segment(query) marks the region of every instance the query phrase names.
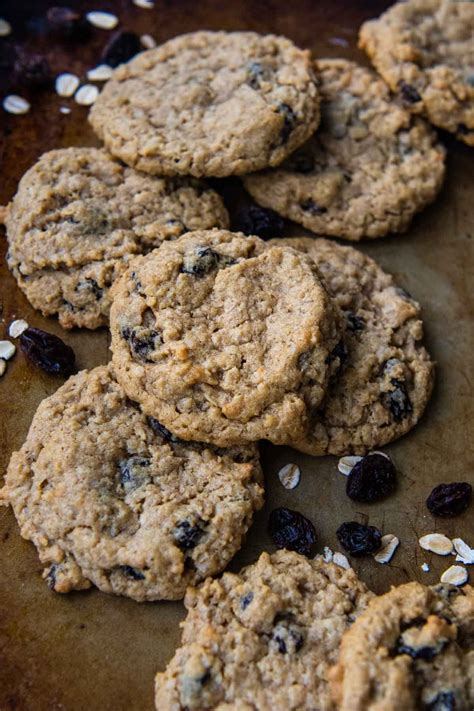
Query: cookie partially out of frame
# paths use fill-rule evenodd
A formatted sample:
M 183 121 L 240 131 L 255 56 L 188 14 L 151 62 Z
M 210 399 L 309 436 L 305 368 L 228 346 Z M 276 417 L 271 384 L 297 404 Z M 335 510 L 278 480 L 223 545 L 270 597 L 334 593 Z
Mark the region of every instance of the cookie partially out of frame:
M 9 245 L 8 265 L 31 304 L 46 315 L 58 314 L 61 325 L 66 328 L 79 327 L 95 328 L 108 323 L 111 284 L 125 269 L 131 256 L 152 250 L 164 240 L 174 238 L 189 230 L 199 228 L 224 227 L 228 226 L 228 216 L 221 198 L 205 184 L 189 178 L 155 178 L 127 167 L 103 150 L 94 148 L 67 148 L 46 152 L 21 180 L 16 194 L 6 210 L 5 221 Z
M 287 38 L 248 32 L 216 32 L 200 31 L 173 38 L 155 49 L 143 53 L 118 68 L 91 109 L 90 120 L 93 128 L 112 153 L 130 165 L 146 172 L 162 175 L 222 176 L 245 173 L 278 164 L 312 134 L 319 121 L 318 94 L 309 51 L 299 49 Z
M 45 569 L 44 576 L 51 589 L 63 593 L 96 585 L 102 591 L 130 597 L 138 601 L 182 598 L 187 585 L 223 570 L 238 549 L 252 521 L 254 511 L 263 505 L 262 477 L 256 445 L 228 450 L 217 450 L 206 445 L 185 443 L 174 438 L 158 421 L 146 417 L 135 404 L 128 400 L 109 366 L 101 366 L 72 377 L 53 395 L 40 404 L 23 447 L 12 455 L 0 501 L 11 505 L 20 526 L 22 536 L 35 544 Z
M 116 375 L 129 397 L 139 402 L 147 414 L 156 417 L 176 435 L 186 440 L 207 441 L 221 447 L 264 438 L 276 443 L 286 443 L 301 436 L 306 429 L 308 408 L 317 407 L 323 397 L 330 377 L 339 364 L 339 313 L 322 286 L 313 261 L 307 256 L 286 247 L 268 246 L 258 238 L 221 230 L 209 230 L 189 233 L 132 262 L 127 272 L 114 286 L 111 313 L 112 355 Z
M 336 707 L 342 711 L 416 711 L 423 709 L 434 711 L 470 711 L 474 706 L 474 590 L 469 585 L 461 589 L 441 584 L 430 588 L 414 582 L 393 588 L 389 593 L 373 599 L 365 610 L 343 636 L 338 663 L 330 672 L 332 688 Z
M 377 19 L 364 23 L 360 29 L 359 46 L 366 51 L 377 70 L 393 91 L 398 93 L 410 111 L 424 114 L 434 125 L 449 131 L 469 145 L 474 146 L 474 50 L 473 39 L 474 17 L 474 3 L 467 1 L 439 0 L 410 0 L 396 3 Z
M 421 416 L 432 392 L 434 373 L 434 364 L 422 343 L 423 331 L 419 304 L 396 284 L 392 276 L 388 274 L 373 260 L 358 250 L 328 240 L 307 238 L 273 239 L 270 244 L 286 244 L 309 255 L 315 262 L 324 285 L 344 316 L 345 324 L 344 340 L 347 350 L 341 371 L 331 384 L 321 406 L 313 410 L 309 432 L 301 440 L 293 442 L 293 446 L 312 455 L 357 453 L 361 454 L 394 440 L 413 428 Z
M 244 185 L 257 202 L 321 235 L 329 235 L 355 241 L 364 238 L 377 238 L 392 232 L 401 232 L 407 228 L 414 215 L 434 199 L 443 181 L 445 152 L 428 123 L 418 117 L 414 117 L 400 103 L 394 101 L 386 84 L 372 71 L 347 60 L 339 59 L 318 60 L 321 100 L 321 125 L 312 138 L 277 168 L 245 177 Z
M 255 564 L 244 569 L 238 574 L 225 573 L 219 580 L 206 580 L 200 588 L 188 590 L 185 601 L 189 614 L 183 624 L 182 644 L 164 672 L 157 674 L 155 702 L 157 711 L 196 711 L 237 709 L 243 711 L 332 711 L 327 675 L 329 666 L 335 662 L 342 634 L 366 606 L 372 595 L 352 570 L 345 570 L 320 559 L 311 560 L 290 551 L 280 551 L 272 555 L 264 552 Z

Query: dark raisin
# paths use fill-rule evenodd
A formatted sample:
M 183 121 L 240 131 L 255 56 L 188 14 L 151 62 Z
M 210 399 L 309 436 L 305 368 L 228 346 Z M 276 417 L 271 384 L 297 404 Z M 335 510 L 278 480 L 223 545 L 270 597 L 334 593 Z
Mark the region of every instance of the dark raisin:
M 403 80 L 400 80 L 398 85 L 402 98 L 405 102 L 409 104 L 413 104 L 421 101 L 421 97 L 418 91 L 413 85 L 409 84 Z
M 352 469 L 347 479 L 346 490 L 348 497 L 356 501 L 365 502 L 370 503 L 386 497 L 395 489 L 396 483 L 396 470 L 391 460 L 387 457 L 378 453 L 374 453 L 366 456 L 356 463 Z
M 336 345 L 331 354 L 327 357 L 326 361 L 327 363 L 336 360 L 334 359 L 339 359 L 340 367 L 344 366 L 347 362 L 348 356 L 348 350 L 345 342 L 341 339 Z
M 457 132 L 461 135 L 467 135 L 471 133 L 472 133 L 472 129 L 470 129 L 463 123 L 459 123 L 457 127 Z
M 177 545 L 182 550 L 189 550 L 194 548 L 198 543 L 204 532 L 203 527 L 205 522 L 198 518 L 197 521 L 193 524 L 187 520 L 182 521 L 177 524 L 174 530 L 173 535 Z
M 362 330 L 365 328 L 365 320 L 361 317 L 351 312 L 346 313 L 347 326 L 350 331 L 354 332 Z
M 120 570 L 126 575 L 131 578 L 135 580 L 141 580 L 145 579 L 145 575 L 140 571 L 135 568 L 132 567 L 127 565 L 122 565 L 124 566 L 120 566 Z
M 35 88 L 45 87 L 52 82 L 52 76 L 50 66 L 47 58 L 37 54 L 21 54 L 16 59 L 14 67 L 15 77 L 18 82 L 23 85 Z
M 56 574 L 58 569 L 57 565 L 53 564 L 49 569 L 47 574 L 45 578 L 45 580 L 48 586 L 51 590 L 55 590 L 56 578 Z
M 96 300 L 100 300 L 103 294 L 103 290 L 93 278 L 87 278 L 82 281 L 78 283 L 75 290 L 79 292 L 84 291 L 89 291 L 95 296 Z
M 379 530 L 372 526 L 367 526 L 353 521 L 344 523 L 338 528 L 336 534 L 339 541 L 345 550 L 354 556 L 361 556 L 377 552 L 381 546 L 381 534 Z
M 288 170 L 296 172 L 303 174 L 307 174 L 313 171 L 315 167 L 315 161 L 314 156 L 308 153 L 302 152 L 297 152 L 291 156 L 285 164 Z
M 405 418 L 412 413 L 413 409 L 409 396 L 407 392 L 405 383 L 398 379 L 392 377 L 391 382 L 394 389 L 383 394 L 383 400 L 384 404 L 390 411 L 395 421 L 400 422 Z
M 280 236 L 284 228 L 284 221 L 275 211 L 255 205 L 251 205 L 240 210 L 236 217 L 233 227 L 235 231 L 242 232 L 247 235 L 256 235 L 263 239 L 267 239 Z
M 397 645 L 395 654 L 402 655 L 404 654 L 409 656 L 413 659 L 417 660 L 432 661 L 437 655 L 441 653 L 448 643 L 448 640 L 442 639 L 432 646 L 425 645 L 423 646 L 412 646 L 404 642 L 402 638 L 400 638 Z
M 308 556 L 316 540 L 316 532 L 312 523 L 299 512 L 282 507 L 273 510 L 270 515 L 268 528 L 270 536 L 278 548 L 285 548 Z
M 91 32 L 91 27 L 79 12 L 68 7 L 60 6 L 53 6 L 47 10 L 47 21 L 52 30 L 68 38 L 83 38 Z
M 283 117 L 283 123 L 282 127 L 280 131 L 280 140 L 281 144 L 285 144 L 290 136 L 295 126 L 297 118 L 295 113 L 291 107 L 284 103 L 278 104 L 278 111 Z
M 268 74 L 268 70 L 264 68 L 262 64 L 258 62 L 253 62 L 248 65 L 247 74 L 247 84 L 254 89 L 258 89 L 262 80 L 265 80 Z
M 122 337 L 128 341 L 131 353 L 136 359 L 146 362 L 150 362 L 148 358 L 149 354 L 162 342 L 159 332 L 154 329 L 141 326 L 138 326 L 133 328 L 122 328 L 121 333 Z
M 427 498 L 426 503 L 428 509 L 434 516 L 449 517 L 459 515 L 469 506 L 472 496 L 472 485 L 466 482 L 453 482 L 446 484 L 442 483 L 435 487 Z
M 147 416 L 147 421 L 150 427 L 156 435 L 160 436 L 165 442 L 176 442 L 179 440 L 174 435 L 155 418 L 151 416 Z
M 106 64 L 112 67 L 116 67 L 120 64 L 126 62 L 143 50 L 139 36 L 133 32 L 127 31 L 119 31 L 113 35 L 105 47 L 102 53 L 102 61 Z
M 430 702 L 427 704 L 425 706 L 426 711 L 455 711 L 458 707 L 455 694 L 451 691 L 442 691 Z
M 314 215 L 319 215 L 323 214 L 327 212 L 327 207 L 319 206 L 313 199 L 309 198 L 300 204 L 301 208 L 305 211 L 309 212 Z
M 242 610 L 245 610 L 252 601 L 254 597 L 254 596 L 253 592 L 248 592 L 240 598 L 240 606 Z
M 304 641 L 304 635 L 302 629 L 295 623 L 284 617 L 276 617 L 275 624 L 271 640 L 276 647 L 279 653 L 284 654 L 290 654 L 298 652 L 303 647 Z
M 53 375 L 65 376 L 69 376 L 76 371 L 75 360 L 75 354 L 72 348 L 64 343 L 61 339 L 54 335 L 37 328 L 30 327 L 23 332 L 20 337 L 20 345 L 21 349 L 32 362 L 46 372 Z
M 233 258 L 220 254 L 209 247 L 197 246 L 192 253 L 185 254 L 180 272 L 200 277 L 205 275 L 216 269 L 226 267 L 234 263 Z
M 150 466 L 150 460 L 147 458 L 135 455 L 119 462 L 118 466 L 120 475 L 120 483 L 127 493 L 136 489 L 150 482 L 150 476 L 146 471 Z

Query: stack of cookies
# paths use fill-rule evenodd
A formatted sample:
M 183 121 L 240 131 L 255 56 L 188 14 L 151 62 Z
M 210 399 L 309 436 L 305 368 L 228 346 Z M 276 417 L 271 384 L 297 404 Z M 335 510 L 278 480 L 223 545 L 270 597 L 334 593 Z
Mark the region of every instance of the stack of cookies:
M 265 498 L 256 442 L 263 439 L 314 455 L 363 454 L 408 432 L 420 418 L 433 388 L 433 362 L 422 344 L 423 332 L 419 305 L 378 264 L 358 250 L 320 237 L 263 239 L 229 231 L 229 218 L 221 196 L 202 179 L 239 175 L 255 201 L 319 234 L 359 241 L 406 229 L 414 214 L 434 199 L 443 181 L 445 151 L 422 113 L 435 123 L 430 106 L 414 111 L 390 91 L 393 66 L 378 58 L 377 24 L 361 34 L 387 84 L 370 70 L 343 59 L 317 61 L 284 38 L 245 32 L 199 32 L 175 38 L 119 67 L 91 110 L 90 122 L 106 148 L 69 148 L 46 153 L 24 177 L 6 213 L 10 267 L 30 302 L 46 315 L 57 314 L 64 328 L 110 326 L 112 363 L 75 375 L 39 406 L 23 448 L 12 456 L 1 498 L 13 507 L 23 536 L 36 544 L 50 588 L 60 593 L 95 586 L 139 601 L 183 598 L 186 588 L 226 569 Z M 468 708 L 464 676 L 438 669 L 473 664 L 464 641 L 474 622 L 474 594 L 413 585 L 376 599 L 353 572 L 282 550 L 235 575 L 228 573 L 187 592 L 183 643 L 165 673 L 157 675 L 156 709 L 331 709 L 396 708 L 414 708 L 413 674 L 421 679 L 415 693 L 427 709 Z M 395 650 L 390 660 L 378 658 L 386 647 Z M 439 686 L 449 675 L 450 689 Z M 436 656 L 440 666 L 425 664 Z

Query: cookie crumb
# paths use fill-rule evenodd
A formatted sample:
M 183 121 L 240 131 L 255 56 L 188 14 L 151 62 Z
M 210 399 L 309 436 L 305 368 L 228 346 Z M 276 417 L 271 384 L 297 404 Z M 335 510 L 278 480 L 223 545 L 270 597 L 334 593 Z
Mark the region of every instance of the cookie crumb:
M 16 350 L 16 346 L 9 341 L 5 340 L 0 341 L 0 358 L 5 360 L 9 360 L 14 354 Z
M 285 488 L 290 490 L 295 488 L 299 484 L 301 475 L 300 468 L 296 464 L 290 463 L 280 469 L 278 473 L 279 478 L 281 483 Z
M 55 89 L 58 95 L 62 97 L 69 97 L 73 95 L 76 91 L 79 86 L 80 82 L 79 78 L 75 75 L 71 73 L 65 73 L 60 74 L 56 77 L 55 84 Z
M 9 336 L 13 338 L 17 338 L 27 329 L 29 325 L 25 320 L 21 319 L 16 319 L 10 323 L 8 332 Z
M 343 554 L 339 552 L 335 552 L 332 558 L 332 562 L 342 568 L 349 570 L 351 567 L 349 562 L 346 556 Z
M 140 36 L 140 41 L 142 45 L 145 49 L 152 49 L 156 47 L 157 46 L 157 42 L 156 41 L 152 36 L 148 34 L 145 34 Z
M 338 468 L 339 472 L 347 476 L 349 475 L 353 468 L 357 463 L 364 458 L 360 456 L 345 456 L 340 459 L 338 463 Z
M 458 565 L 451 565 L 441 576 L 440 581 L 443 583 L 447 583 L 458 586 L 462 586 L 467 582 L 468 578 L 468 574 L 467 570 L 463 567 Z
M 31 107 L 30 103 L 22 97 L 17 95 L 9 95 L 4 98 L 3 103 L 3 107 L 5 111 L 9 113 L 18 115 L 27 113 Z
M 421 537 L 418 542 L 422 548 L 438 555 L 449 555 L 453 549 L 453 543 L 447 536 L 437 533 L 432 533 Z
M 109 30 L 113 29 L 117 26 L 118 22 L 118 18 L 111 13 L 99 11 L 92 11 L 86 14 L 86 18 L 90 24 L 100 29 Z
M 400 543 L 399 538 L 392 534 L 387 534 L 382 536 L 381 543 L 381 549 L 372 557 L 379 563 L 384 564 L 389 563 Z
M 74 97 L 76 102 L 81 105 L 85 106 L 89 106 L 93 104 L 99 95 L 99 91 L 97 87 L 91 84 L 86 84 L 79 88 Z
M 426 562 L 421 565 L 422 572 L 428 572 L 430 571 L 430 567 Z

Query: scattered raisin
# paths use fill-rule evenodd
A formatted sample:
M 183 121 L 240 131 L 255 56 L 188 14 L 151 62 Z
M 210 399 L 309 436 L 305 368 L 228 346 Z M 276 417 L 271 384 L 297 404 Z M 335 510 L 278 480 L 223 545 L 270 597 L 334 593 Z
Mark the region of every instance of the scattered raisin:
M 60 6 L 53 6 L 47 10 L 47 21 L 52 30 L 66 37 L 70 38 L 83 37 L 91 32 L 91 27 L 79 12 L 68 7 Z
M 240 210 L 236 218 L 233 230 L 242 232 L 247 235 L 255 235 L 263 239 L 267 239 L 280 236 L 284 228 L 284 221 L 275 211 L 255 205 L 251 205 Z
M 466 482 L 454 482 L 446 484 L 442 483 L 435 487 L 427 498 L 426 503 L 428 509 L 433 515 L 443 517 L 449 517 L 459 515 L 468 507 L 472 497 L 472 485 Z
M 319 205 L 311 198 L 309 198 L 300 204 L 300 207 L 305 211 L 309 212 L 314 215 L 319 215 L 323 214 L 327 212 L 327 208 Z
M 102 61 L 106 64 L 112 67 L 116 67 L 120 64 L 126 62 L 143 50 L 139 36 L 133 32 L 127 31 L 119 31 L 113 35 L 105 47 L 102 53 Z
M 362 330 L 365 328 L 365 320 L 361 317 L 351 312 L 346 313 L 347 326 L 350 331 L 354 332 Z
M 182 521 L 177 524 L 174 530 L 173 535 L 177 545 L 182 550 L 189 550 L 194 548 L 198 543 L 204 532 L 203 527 L 205 522 L 201 519 L 197 519 L 196 523 L 192 524 L 187 520 Z
M 370 503 L 386 497 L 394 490 L 396 483 L 396 470 L 391 460 L 387 457 L 378 453 L 374 453 L 366 456 L 356 463 L 352 469 L 347 479 L 346 492 L 349 498 L 357 501 Z
M 285 548 L 308 556 L 316 540 L 316 532 L 312 523 L 299 512 L 282 507 L 273 510 L 270 515 L 268 528 L 270 536 L 278 548 Z
M 65 376 L 69 376 L 76 371 L 75 360 L 75 354 L 72 348 L 64 343 L 60 338 L 54 335 L 37 328 L 30 327 L 23 332 L 20 337 L 20 345 L 21 349 L 32 362 L 46 372 L 53 375 Z
M 147 421 L 149 425 L 153 432 L 162 438 L 166 442 L 176 442 L 179 440 L 174 435 L 155 418 L 151 416 L 147 416 Z
M 354 556 L 361 556 L 377 552 L 381 546 L 381 534 L 379 530 L 372 526 L 367 526 L 353 521 L 344 523 L 338 528 L 336 534 L 339 541 L 345 550 Z
M 278 111 L 283 117 L 283 124 L 280 133 L 280 140 L 281 144 L 285 144 L 292 132 L 295 126 L 297 118 L 295 113 L 291 107 L 285 103 L 278 104 Z
M 413 410 L 411 402 L 407 392 L 405 383 L 398 379 L 392 377 L 391 382 L 394 388 L 394 389 L 383 394 L 383 400 L 384 404 L 390 411 L 395 421 L 400 422 L 405 418 L 412 413 Z
M 39 88 L 49 85 L 52 81 L 52 75 L 49 63 L 46 57 L 38 54 L 20 54 L 17 58 L 14 66 L 15 78 L 20 84 L 34 88 Z
M 421 101 L 421 97 L 418 91 L 413 85 L 409 84 L 401 79 L 398 85 L 403 99 L 407 103 L 412 104 Z
M 140 571 L 132 567 L 127 565 L 122 565 L 124 566 L 120 566 L 121 571 L 126 575 L 131 578 L 135 580 L 141 580 L 145 579 L 145 575 Z
M 455 711 L 458 707 L 458 706 L 454 692 L 450 691 L 442 691 L 430 702 L 425 706 L 426 711 Z

